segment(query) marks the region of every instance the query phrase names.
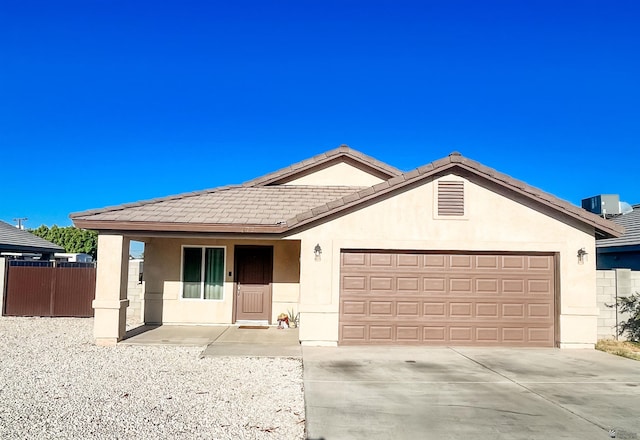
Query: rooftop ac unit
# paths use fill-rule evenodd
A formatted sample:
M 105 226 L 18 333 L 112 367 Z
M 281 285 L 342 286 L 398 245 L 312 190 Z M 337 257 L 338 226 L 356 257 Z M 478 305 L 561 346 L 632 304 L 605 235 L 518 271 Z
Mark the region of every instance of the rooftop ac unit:
M 595 214 L 606 216 L 609 215 L 617 215 L 622 214 L 621 206 L 618 194 L 602 194 L 602 195 L 598 195 L 588 198 L 582 200 L 582 208 L 587 210 Z

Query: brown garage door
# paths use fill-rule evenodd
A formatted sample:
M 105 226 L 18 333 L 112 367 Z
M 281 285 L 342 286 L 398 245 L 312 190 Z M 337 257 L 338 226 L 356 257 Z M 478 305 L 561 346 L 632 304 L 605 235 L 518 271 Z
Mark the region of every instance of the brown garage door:
M 550 347 L 554 346 L 554 257 L 550 255 L 438 254 L 430 253 L 379 251 L 374 252 L 343 251 L 341 255 L 341 282 L 339 343 L 344 344 L 496 345 Z

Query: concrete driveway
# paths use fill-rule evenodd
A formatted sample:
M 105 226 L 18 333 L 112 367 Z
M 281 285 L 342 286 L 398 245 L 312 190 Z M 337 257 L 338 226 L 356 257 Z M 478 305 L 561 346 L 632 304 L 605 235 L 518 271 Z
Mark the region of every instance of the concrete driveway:
M 456 348 L 380 347 L 373 348 L 357 347 L 303 347 L 304 377 L 308 439 L 439 439 L 578 439 L 582 440 L 611 439 L 610 429 L 615 429 L 618 439 L 640 439 L 640 363 L 593 350 Z

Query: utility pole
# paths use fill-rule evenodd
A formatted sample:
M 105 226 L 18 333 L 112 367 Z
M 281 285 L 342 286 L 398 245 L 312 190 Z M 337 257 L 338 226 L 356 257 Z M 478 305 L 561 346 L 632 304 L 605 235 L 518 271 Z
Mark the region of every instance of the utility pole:
M 15 226 L 19 229 L 23 231 L 24 227 L 23 223 L 27 221 L 29 219 L 25 217 L 26 218 L 16 218 L 12 219 L 16 222 L 17 222 L 17 226 Z

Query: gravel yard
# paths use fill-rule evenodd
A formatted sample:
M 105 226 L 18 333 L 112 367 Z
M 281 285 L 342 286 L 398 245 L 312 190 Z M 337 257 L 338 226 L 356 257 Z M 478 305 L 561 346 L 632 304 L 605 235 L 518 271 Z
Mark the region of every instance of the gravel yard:
M 143 439 L 181 438 L 192 439 L 304 439 L 304 405 L 301 361 L 293 359 L 239 358 L 198 358 L 204 347 L 136 346 L 97 347 L 92 344 L 92 319 L 57 318 L 17 318 L 1 317 L 0 322 L 0 439 L 50 438 Z

